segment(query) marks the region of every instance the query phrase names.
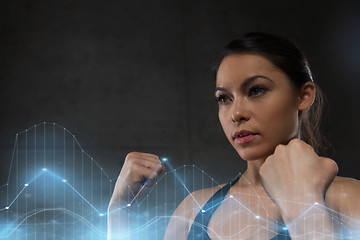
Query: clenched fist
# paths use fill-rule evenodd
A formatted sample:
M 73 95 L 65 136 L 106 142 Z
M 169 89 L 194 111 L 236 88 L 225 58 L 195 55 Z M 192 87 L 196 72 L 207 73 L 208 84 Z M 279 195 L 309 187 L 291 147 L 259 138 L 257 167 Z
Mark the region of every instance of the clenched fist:
M 278 206 L 283 214 L 291 218 L 295 215 L 299 215 L 296 210 L 302 211 L 298 203 L 302 203 L 304 207 L 308 204 L 324 201 L 324 197 L 327 189 L 337 174 L 338 170 L 337 164 L 331 159 L 320 157 L 316 154 L 311 146 L 298 139 L 293 139 L 286 145 L 278 145 L 273 154 L 268 157 L 260 169 L 260 176 L 265 190 Z
M 111 199 L 110 204 L 120 204 L 120 205 L 129 203 L 135 196 L 139 196 L 139 191 L 146 182 L 146 186 L 152 186 L 158 176 L 164 172 L 165 168 L 161 164 L 159 157 L 153 154 L 137 152 L 130 152 L 126 157 L 122 168 L 118 178 L 116 182 L 115 188 Z

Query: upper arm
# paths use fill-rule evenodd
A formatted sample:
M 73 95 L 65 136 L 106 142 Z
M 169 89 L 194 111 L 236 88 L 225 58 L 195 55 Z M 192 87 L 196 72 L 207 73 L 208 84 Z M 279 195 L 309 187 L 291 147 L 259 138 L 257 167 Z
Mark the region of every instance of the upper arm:
M 332 208 L 338 212 L 340 220 L 342 225 L 351 230 L 360 231 L 360 181 L 354 179 L 346 178 L 346 180 L 337 182 L 334 187 L 329 195 L 330 196 L 326 196 L 326 200 L 333 206 Z
M 340 202 L 341 209 L 340 207 L 340 212 L 344 223 L 342 224 L 346 224 L 348 228 L 360 231 L 360 181 L 358 180 L 350 179 L 344 188 L 344 195 L 342 200 L 344 200 Z

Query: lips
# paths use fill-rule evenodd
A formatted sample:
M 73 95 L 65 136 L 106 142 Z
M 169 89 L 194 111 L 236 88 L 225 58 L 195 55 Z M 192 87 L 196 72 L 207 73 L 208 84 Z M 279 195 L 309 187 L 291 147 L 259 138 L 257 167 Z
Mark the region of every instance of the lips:
M 242 144 L 243 144 L 247 143 L 251 141 L 256 137 L 257 133 L 252 132 L 247 130 L 240 130 L 242 131 L 238 131 L 234 132 L 233 137 L 237 143 Z

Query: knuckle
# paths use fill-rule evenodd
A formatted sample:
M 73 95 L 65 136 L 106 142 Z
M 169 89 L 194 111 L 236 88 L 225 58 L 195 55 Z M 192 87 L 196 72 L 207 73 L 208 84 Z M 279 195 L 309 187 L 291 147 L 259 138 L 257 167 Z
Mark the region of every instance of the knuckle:
M 327 160 L 329 167 L 332 171 L 337 173 L 339 169 L 338 170 L 338 166 L 337 164 L 334 160 L 327 158 Z
M 289 145 L 296 146 L 298 146 L 302 145 L 302 141 L 300 139 L 294 138 L 296 139 L 292 139 L 289 143 Z
M 131 152 L 127 154 L 125 160 L 126 161 L 133 161 L 137 156 L 138 158 L 138 154 L 140 153 L 136 152 Z
M 293 147 L 298 148 L 312 148 L 312 147 L 303 141 L 299 139 L 295 138 L 296 139 L 292 139 L 289 144 L 290 145 Z
M 133 157 L 134 153 L 135 152 L 131 152 L 127 154 L 125 158 L 125 161 L 128 161 Z
M 285 145 L 281 144 L 280 144 L 276 146 L 275 149 L 275 153 L 277 153 L 283 151 L 285 147 Z

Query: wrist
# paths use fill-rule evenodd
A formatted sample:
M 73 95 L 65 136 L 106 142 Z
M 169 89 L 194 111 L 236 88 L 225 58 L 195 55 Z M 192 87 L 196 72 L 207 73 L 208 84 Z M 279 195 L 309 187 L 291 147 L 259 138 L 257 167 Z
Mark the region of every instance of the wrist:
M 325 202 L 323 197 L 321 196 L 317 196 L 309 194 L 308 195 L 299 197 L 294 200 L 290 200 L 283 201 L 278 205 L 284 222 L 288 224 L 293 222 L 305 215 L 311 211 L 312 213 L 315 209 L 324 208 L 325 206 Z
M 120 198 L 111 198 L 111 199 L 108 206 L 108 210 L 109 212 L 112 211 L 125 209 L 130 207 L 129 202 L 130 201 Z

